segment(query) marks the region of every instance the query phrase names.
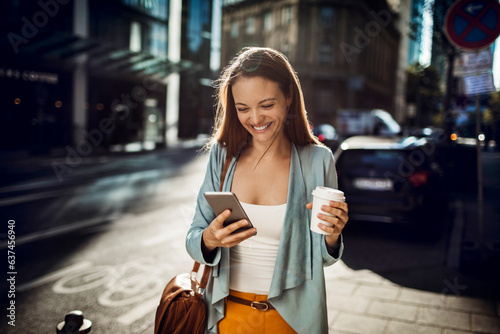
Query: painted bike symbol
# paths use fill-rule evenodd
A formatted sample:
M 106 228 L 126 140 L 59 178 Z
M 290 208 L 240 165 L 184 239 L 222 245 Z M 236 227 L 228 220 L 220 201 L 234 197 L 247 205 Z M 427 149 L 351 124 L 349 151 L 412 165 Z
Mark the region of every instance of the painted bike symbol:
M 79 272 L 71 274 L 58 280 L 52 288 L 55 293 L 64 294 L 74 294 L 104 286 L 106 290 L 98 296 L 98 301 L 101 305 L 113 307 L 128 305 L 143 301 L 156 295 L 160 292 L 165 283 L 160 274 L 164 269 L 152 263 L 144 263 L 147 261 L 142 260 L 140 261 L 133 261 L 117 266 L 110 266 L 104 265 L 91 267 Z

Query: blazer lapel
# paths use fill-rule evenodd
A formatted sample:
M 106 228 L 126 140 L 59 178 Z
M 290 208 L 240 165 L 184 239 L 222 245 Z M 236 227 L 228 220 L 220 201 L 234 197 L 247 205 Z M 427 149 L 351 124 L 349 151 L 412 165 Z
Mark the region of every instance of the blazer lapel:
M 291 161 L 286 211 L 285 216 L 285 222 L 282 230 L 275 268 L 268 298 L 277 297 L 283 290 L 295 287 L 312 278 L 311 247 L 311 239 L 309 227 L 309 210 L 305 209 L 305 205 L 308 203 L 301 162 L 299 156 L 296 146 L 292 144 Z

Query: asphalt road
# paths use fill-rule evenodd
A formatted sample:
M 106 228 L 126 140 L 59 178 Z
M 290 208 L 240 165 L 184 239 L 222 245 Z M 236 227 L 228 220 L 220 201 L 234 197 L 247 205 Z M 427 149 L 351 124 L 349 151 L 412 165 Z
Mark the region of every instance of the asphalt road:
M 0 333 L 54 333 L 56 325 L 63 320 L 67 312 L 78 309 L 93 322 L 92 333 L 152 333 L 155 310 L 165 284 L 176 274 L 188 271 L 193 263 L 184 249 L 184 239 L 194 211 L 195 199 L 205 172 L 207 157 L 189 149 L 169 156 L 144 158 L 148 167 L 132 161 L 133 168 L 122 162 L 123 173 L 79 180 L 60 189 L 60 193 L 46 193 L 33 200 L 30 196 L 38 192 L 19 193 L 17 203 L 3 203 L 10 208 L 8 219 L 14 220 L 16 231 L 22 232 L 25 225 L 52 224 L 53 237 L 46 234 L 47 228 L 30 235 L 19 233 L 20 242 L 15 247 L 15 284 L 2 284 L 2 296 L 4 313 L 10 302 L 15 301 L 15 327 L 8 325 L 9 318 L 3 315 L 0 322 Z M 434 270 L 444 268 L 456 261 L 456 232 L 451 224 L 446 224 L 443 235 L 439 240 L 427 241 L 396 228 L 358 223 L 345 229 L 346 250 L 343 262 L 354 270 L 369 269 L 390 279 L 399 284 L 416 288 L 433 290 L 433 285 L 443 286 L 442 278 L 433 274 Z M 61 221 L 84 224 L 85 229 L 66 233 L 60 226 Z M 10 290 L 15 289 L 15 296 L 6 298 Z M 450 204 L 453 213 L 457 204 L 454 199 Z M 1 250 L 7 260 L 7 249 Z

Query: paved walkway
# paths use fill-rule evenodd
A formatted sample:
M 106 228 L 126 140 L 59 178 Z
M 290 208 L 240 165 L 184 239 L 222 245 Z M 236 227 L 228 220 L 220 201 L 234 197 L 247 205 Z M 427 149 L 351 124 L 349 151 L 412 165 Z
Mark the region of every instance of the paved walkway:
M 431 276 L 443 282 L 432 282 L 432 286 L 442 285 L 442 289 L 438 288 L 433 292 L 418 290 L 399 285 L 370 270 L 352 270 L 343 261 L 325 269 L 327 286 L 330 333 L 389 334 L 415 333 L 432 334 L 500 333 L 500 226 L 498 222 L 500 193 L 500 152 L 488 152 L 483 155 L 484 187 L 484 248 L 478 250 L 480 238 L 477 220 L 477 196 L 475 192 L 459 195 L 457 203 L 461 203 L 457 216 L 453 217 L 455 226 L 460 226 L 459 235 L 463 235 L 462 244 L 451 247 L 457 249 L 456 259 L 449 259 L 446 267 L 428 268 L 435 271 Z M 459 271 L 460 264 L 468 270 Z
M 468 297 L 461 294 L 468 288 L 457 278 L 453 281 L 443 280 L 443 289 L 441 293 L 430 292 L 413 289 L 398 285 L 369 270 L 353 270 L 341 262 L 325 269 L 327 287 L 330 333 L 389 334 L 417 333 L 430 334 L 500 333 L 500 301 L 493 299 L 484 299 Z
M 442 289 L 438 292 L 418 290 L 397 284 L 370 270 L 355 270 L 349 267 L 344 262 L 340 261 L 334 265 L 325 269 L 328 303 L 330 333 L 351 334 L 391 334 L 422 333 L 429 334 L 500 333 L 500 302 L 498 293 L 500 282 L 499 277 L 496 292 L 489 296 L 483 293 L 481 299 L 474 293 L 481 284 L 481 277 L 464 281 L 464 274 L 459 272 L 457 268 L 435 268 L 431 270 L 443 270 L 447 273 L 436 277 L 450 277 L 437 283 L 442 285 Z M 498 198 L 486 196 L 485 211 L 485 229 L 488 233 L 486 240 L 495 244 L 500 227 L 496 222 L 498 214 L 498 202 L 487 201 Z M 465 237 L 473 241 L 477 238 L 474 227 L 476 223 L 476 206 L 468 200 L 473 197 L 465 197 L 464 218 Z M 487 171 L 495 174 L 500 168 L 500 153 L 493 153 L 488 156 L 490 164 Z M 485 194 L 500 194 L 500 186 L 498 182 L 492 182 L 490 175 L 485 175 L 487 186 Z

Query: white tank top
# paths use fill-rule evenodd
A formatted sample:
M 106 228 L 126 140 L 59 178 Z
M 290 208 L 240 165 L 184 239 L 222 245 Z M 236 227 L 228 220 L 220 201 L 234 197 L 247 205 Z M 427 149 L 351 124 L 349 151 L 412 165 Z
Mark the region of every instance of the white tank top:
M 282 227 L 283 227 L 286 209 L 286 204 L 269 206 L 248 204 L 242 202 L 241 204 L 253 225 L 257 228 L 257 235 L 246 240 L 231 248 L 230 253 L 230 289 L 242 292 L 261 294 L 267 295 L 269 291 L 274 270 Z

